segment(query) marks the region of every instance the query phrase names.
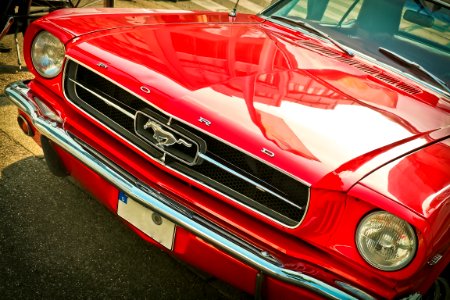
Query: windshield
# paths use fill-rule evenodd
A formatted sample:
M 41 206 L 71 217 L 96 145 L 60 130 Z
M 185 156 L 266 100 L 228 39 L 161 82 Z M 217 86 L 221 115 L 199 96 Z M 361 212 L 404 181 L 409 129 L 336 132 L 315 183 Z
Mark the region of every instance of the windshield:
M 284 20 L 280 16 L 294 20 L 303 21 L 326 33 L 335 40 L 346 46 L 397 68 L 421 79 L 435 77 L 450 87 L 450 22 L 449 0 L 438 0 L 432 1 L 416 0 L 291 0 L 289 1 L 280 1 L 264 12 L 264 16 L 273 17 L 277 20 Z M 420 76 L 417 69 L 401 61 L 398 57 L 416 63 L 434 76 Z M 380 51 L 380 48 L 388 50 L 398 56 L 386 55 L 386 51 Z M 430 82 L 439 87 L 438 82 Z

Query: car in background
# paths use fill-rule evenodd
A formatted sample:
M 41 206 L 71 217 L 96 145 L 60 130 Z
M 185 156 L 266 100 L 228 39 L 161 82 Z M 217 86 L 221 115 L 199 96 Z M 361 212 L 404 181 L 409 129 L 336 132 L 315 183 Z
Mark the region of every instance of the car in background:
M 5 92 L 19 108 L 18 122 L 23 131 L 42 146 L 49 169 L 57 176 L 72 176 L 145 240 L 194 266 L 260 298 L 288 299 L 292 298 L 369 299 L 385 298 L 430 299 L 449 298 L 448 269 L 450 258 L 450 178 L 449 5 L 447 1 L 365 0 L 280 0 L 255 16 L 238 12 L 172 11 L 141 9 L 60 9 L 29 25 L 24 42 L 25 61 L 35 77 L 32 81 L 10 83 Z

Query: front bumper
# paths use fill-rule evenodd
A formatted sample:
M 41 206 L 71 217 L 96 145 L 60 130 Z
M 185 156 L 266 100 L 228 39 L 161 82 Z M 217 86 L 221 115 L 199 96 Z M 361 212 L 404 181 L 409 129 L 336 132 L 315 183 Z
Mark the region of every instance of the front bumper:
M 62 124 L 46 119 L 34 101 L 35 95 L 24 82 L 16 82 L 7 86 L 5 92 L 11 101 L 28 116 L 36 130 L 41 134 L 51 140 L 113 185 L 159 214 L 212 245 L 265 275 L 315 293 L 323 297 L 331 299 L 357 299 L 351 294 L 336 288 L 322 281 L 307 275 L 284 268 L 278 261 L 263 251 L 227 232 L 194 212 L 146 185 L 112 163 L 106 158 L 78 140 L 65 130 Z M 358 289 L 357 294 L 359 298 L 374 299 Z M 255 291 L 261 291 L 258 287 L 261 283 L 257 280 Z

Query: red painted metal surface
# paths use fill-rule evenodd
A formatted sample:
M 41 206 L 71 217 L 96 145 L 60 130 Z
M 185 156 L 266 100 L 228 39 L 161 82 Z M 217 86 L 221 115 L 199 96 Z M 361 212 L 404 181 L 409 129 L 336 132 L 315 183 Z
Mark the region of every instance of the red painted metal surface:
M 417 137 L 450 124 L 450 117 L 447 111 L 436 107 L 436 96 L 426 93 L 413 97 L 369 76 L 356 68 L 307 49 L 295 46 L 298 40 L 304 40 L 305 36 L 279 35 L 269 31 L 270 27 L 258 24 L 223 24 L 223 17 L 207 16 L 221 23 L 204 23 L 211 20 L 202 15 L 186 14 L 192 20 L 200 19 L 201 23 L 188 26 L 170 25 L 144 25 L 94 32 L 89 39 L 75 39 L 67 45 L 68 56 L 82 61 L 134 92 L 149 99 L 152 103 L 171 114 L 192 124 L 202 126 L 197 121 L 199 115 L 214 122 L 209 132 L 287 171 L 313 185 L 323 179 L 324 175 L 337 171 L 326 183 L 327 189 L 338 180 L 344 181 L 333 188 L 345 191 L 368 171 L 358 172 L 359 168 L 373 159 L 412 140 L 412 150 L 427 143 Z M 80 18 L 67 19 L 56 16 L 53 23 L 70 22 L 67 27 L 87 30 Z M 276 164 L 261 153 L 263 146 L 275 153 L 277 158 Z M 144 84 L 152 90 L 152 96 L 144 95 L 139 89 Z M 385 161 L 405 152 L 408 148 L 392 153 Z M 121 18 L 117 18 L 110 24 L 106 22 L 105 27 L 116 26 Z M 108 65 L 106 70 L 94 66 L 100 61 Z M 147 16 L 145 24 L 157 21 Z M 167 19 L 176 17 L 168 14 Z M 77 27 L 73 22 L 81 23 Z
M 144 182 L 170 195 L 176 200 L 231 232 L 274 255 L 289 268 L 318 278 L 333 285 L 335 279 L 348 282 L 376 296 L 389 298 L 408 293 L 418 287 L 423 292 L 432 284 L 426 279 L 442 272 L 442 263 L 435 267 L 428 266 L 426 262 L 439 252 L 449 263 L 449 200 L 450 163 L 449 132 L 450 118 L 448 100 L 417 84 L 396 74 L 390 74 L 419 89 L 420 93 L 412 95 L 373 77 L 342 61 L 325 56 L 302 45 L 304 41 L 326 48 L 326 44 L 252 16 L 243 14 L 233 23 L 226 14 L 124 10 L 120 11 L 89 9 L 77 14 L 75 10 L 58 11 L 31 25 L 25 39 L 26 62 L 37 78 L 29 84 L 33 91 L 65 120 L 65 128 Z M 135 94 L 177 118 L 212 134 L 311 185 L 311 198 L 307 214 L 299 228 L 291 229 L 267 219 L 192 181 L 158 164 L 150 163 L 145 156 L 68 102 L 62 94 L 62 74 L 53 79 L 43 79 L 34 72 L 28 53 L 34 35 L 41 30 L 49 30 L 66 44 L 67 55 L 109 78 Z M 383 208 L 414 225 L 420 246 L 413 262 L 402 270 L 387 273 L 370 267 L 360 256 L 354 242 L 355 230 L 361 218 L 369 212 Z M 180 229 L 177 234 L 175 255 L 249 292 L 254 289 L 256 271 Z M 59 149 L 60 154 L 71 173 L 113 212 L 117 206 L 117 190 L 65 152 Z M 313 296 L 308 293 L 268 278 L 266 288 L 267 296 Z M 195 256 L 196 250 L 219 265 L 216 270 Z M 210 128 L 197 121 L 200 116 L 212 121 Z M 262 147 L 271 150 L 276 157 L 269 157 L 261 152 Z M 151 89 L 150 96 L 141 92 L 141 85 Z M 237 281 L 234 274 L 244 273 L 242 281 Z M 107 65 L 107 69 L 96 66 L 99 61 Z M 353 58 L 365 64 L 371 64 L 359 58 Z M 151 239 L 134 229 L 146 239 Z

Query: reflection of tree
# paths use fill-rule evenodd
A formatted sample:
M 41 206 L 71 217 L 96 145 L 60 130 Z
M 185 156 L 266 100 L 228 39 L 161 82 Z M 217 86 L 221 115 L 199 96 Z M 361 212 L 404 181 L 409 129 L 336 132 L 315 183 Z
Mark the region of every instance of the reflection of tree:
M 291 152 L 309 159 L 318 160 L 306 147 L 295 133 L 283 119 L 269 113 L 258 110 L 254 107 L 255 102 L 260 102 L 257 100 L 263 100 L 265 102 L 270 99 L 275 102 L 265 104 L 277 106 L 281 103 L 280 98 L 273 94 L 271 98 L 263 97 L 254 97 L 258 94 L 254 92 L 261 89 L 257 88 L 262 81 L 256 79 L 256 76 L 248 76 L 236 83 L 244 85 L 237 91 L 243 91 L 243 96 L 250 116 L 252 120 L 258 127 L 266 138 L 274 143 L 281 149 Z M 287 73 L 282 73 L 281 83 L 287 84 L 288 80 Z M 261 92 L 262 95 L 272 95 L 270 93 Z

